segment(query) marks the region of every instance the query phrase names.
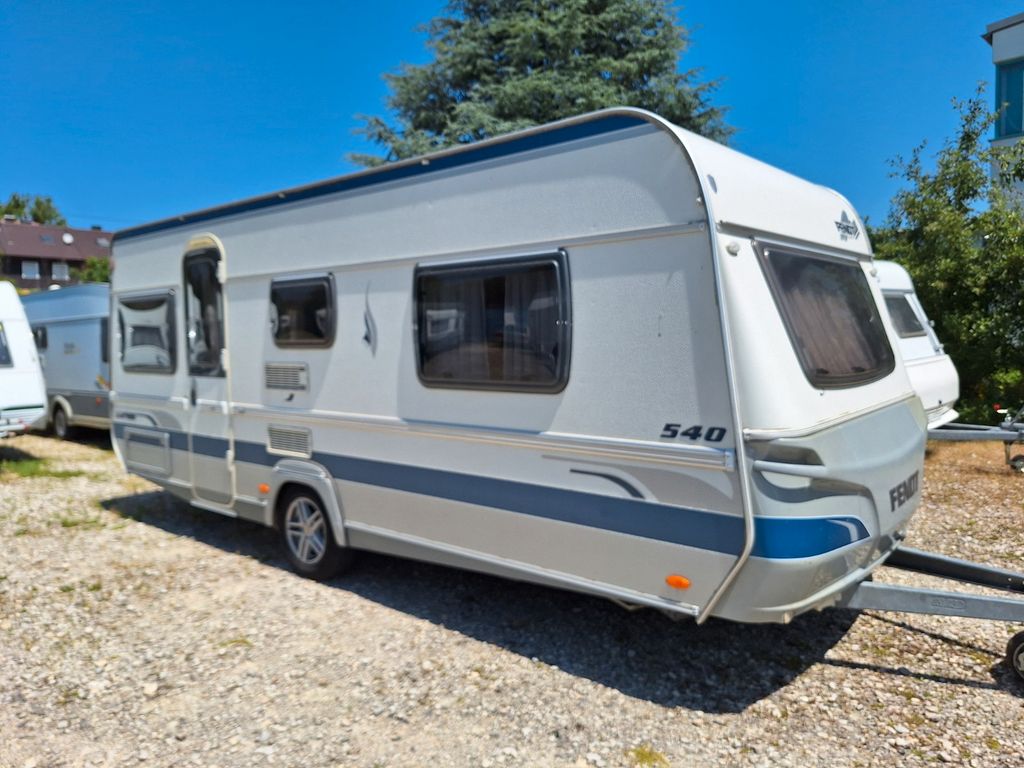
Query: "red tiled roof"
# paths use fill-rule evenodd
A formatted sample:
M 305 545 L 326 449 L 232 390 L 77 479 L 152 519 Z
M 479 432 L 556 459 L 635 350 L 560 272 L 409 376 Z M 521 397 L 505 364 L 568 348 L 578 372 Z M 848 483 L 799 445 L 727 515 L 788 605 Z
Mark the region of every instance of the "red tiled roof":
M 0 255 L 48 260 L 71 261 L 83 261 L 90 257 L 100 256 L 109 258 L 112 233 L 99 230 L 43 225 L 0 219 Z

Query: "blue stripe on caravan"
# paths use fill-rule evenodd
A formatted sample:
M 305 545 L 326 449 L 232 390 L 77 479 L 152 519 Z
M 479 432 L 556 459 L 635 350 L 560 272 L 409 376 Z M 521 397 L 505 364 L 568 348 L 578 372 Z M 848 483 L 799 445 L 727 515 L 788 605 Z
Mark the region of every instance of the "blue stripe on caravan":
M 312 458 L 336 479 L 487 507 L 734 555 L 740 554 L 743 537 L 743 521 L 739 516 L 506 480 L 317 452 Z M 800 518 L 756 517 L 754 556 L 777 559 L 794 559 L 820 555 L 867 538 L 869 534 L 861 520 L 850 516 Z M 281 457 L 267 453 L 264 444 L 236 441 L 235 456 L 238 461 L 272 467 Z
M 130 228 L 116 232 L 114 238 L 116 242 L 150 233 L 187 225 L 191 226 L 201 222 L 331 194 L 350 191 L 452 169 L 476 163 L 648 124 L 644 117 L 620 114 L 603 117 L 559 128 L 533 132 L 521 137 L 478 146 L 470 146 L 450 154 L 417 158 L 410 162 L 385 165 L 380 168 L 280 192 Z

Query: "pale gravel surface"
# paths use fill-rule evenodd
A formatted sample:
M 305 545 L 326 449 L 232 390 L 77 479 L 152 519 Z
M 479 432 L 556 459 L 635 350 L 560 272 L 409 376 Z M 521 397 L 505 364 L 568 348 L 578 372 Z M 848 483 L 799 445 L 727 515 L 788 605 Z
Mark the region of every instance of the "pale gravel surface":
M 755 766 L 1024 765 L 1024 689 L 1001 664 L 1011 627 L 968 620 L 829 612 L 801 617 L 788 627 L 674 623 L 654 611 L 630 613 L 601 600 L 381 556 L 363 555 L 352 572 L 325 586 L 301 579 L 286 570 L 270 531 L 177 504 L 146 482 L 123 475 L 104 440 L 79 445 L 31 435 L 0 443 L 0 457 L 22 452 L 86 474 L 74 477 L 0 478 L 0 768 L 107 765 L 200 766 L 630 766 L 646 754 L 648 766 Z M 999 445 L 942 445 L 928 458 L 923 507 L 911 529 L 911 545 L 1023 569 L 1024 478 L 1004 469 Z M 925 583 L 920 577 L 896 574 L 895 581 Z

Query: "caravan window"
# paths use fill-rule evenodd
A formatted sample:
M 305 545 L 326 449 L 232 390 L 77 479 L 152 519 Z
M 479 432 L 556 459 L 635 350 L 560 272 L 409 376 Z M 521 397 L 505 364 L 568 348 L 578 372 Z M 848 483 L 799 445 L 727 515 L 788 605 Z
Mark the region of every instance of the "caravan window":
M 38 351 L 45 351 L 48 347 L 48 335 L 46 326 L 34 326 L 32 329 L 32 334 Z
M 127 371 L 162 373 L 172 373 L 175 368 L 176 355 L 173 292 L 169 292 L 138 297 L 119 298 L 118 319 L 121 335 L 120 355 L 123 369 Z
M 9 367 L 13 365 L 12 359 L 4 330 L 3 323 L 0 321 L 0 366 Z
M 761 252 L 766 274 L 804 372 L 811 384 L 822 389 L 847 387 L 874 381 L 887 375 L 895 368 L 895 359 L 882 323 L 878 308 L 859 262 L 766 248 Z
M 561 391 L 567 381 L 570 345 L 568 273 L 564 252 L 529 258 L 416 269 L 415 279 L 419 379 L 430 386 L 550 392 Z
M 224 344 L 222 288 L 218 277 L 219 253 L 215 250 L 207 250 L 185 256 L 184 264 L 185 312 L 187 350 L 190 375 L 213 376 L 224 376 L 221 359 Z
M 900 338 L 907 338 L 927 335 L 925 329 L 910 303 L 906 295 L 901 294 L 897 295 L 885 295 L 886 305 L 896 331 Z
M 335 327 L 333 276 L 327 275 L 321 277 L 279 280 L 273 281 L 271 285 L 271 330 L 276 345 L 280 347 L 305 346 L 330 346 L 333 342 Z

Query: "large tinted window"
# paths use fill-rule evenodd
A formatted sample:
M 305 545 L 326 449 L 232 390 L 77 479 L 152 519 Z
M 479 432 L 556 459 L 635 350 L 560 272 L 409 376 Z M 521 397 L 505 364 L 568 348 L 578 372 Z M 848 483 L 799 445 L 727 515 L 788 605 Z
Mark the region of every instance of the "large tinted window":
M 118 318 L 121 335 L 121 353 L 122 366 L 125 371 L 171 373 L 175 367 L 175 337 L 173 292 L 141 297 L 120 298 L 118 309 Z
M 818 388 L 841 388 L 874 381 L 890 373 L 895 365 L 895 359 L 884 330 L 879 311 L 859 262 L 806 255 L 775 249 L 766 249 L 762 253 L 769 281 L 793 344 L 808 380 Z
M 333 279 L 329 276 L 311 278 L 276 280 L 271 284 L 271 327 L 274 340 L 278 347 L 301 346 L 329 346 L 333 341 L 335 324 Z
M 2 322 L 0 322 L 0 366 L 9 367 L 13 365 L 12 359 L 3 326 Z
M 417 269 L 415 280 L 419 377 L 426 385 L 533 391 L 559 391 L 567 381 L 570 346 L 568 279 L 565 254 L 558 253 L 524 259 Z
M 889 295 L 885 296 L 886 305 L 896 331 L 900 338 L 906 338 L 926 335 L 926 332 L 909 301 L 907 295 Z

